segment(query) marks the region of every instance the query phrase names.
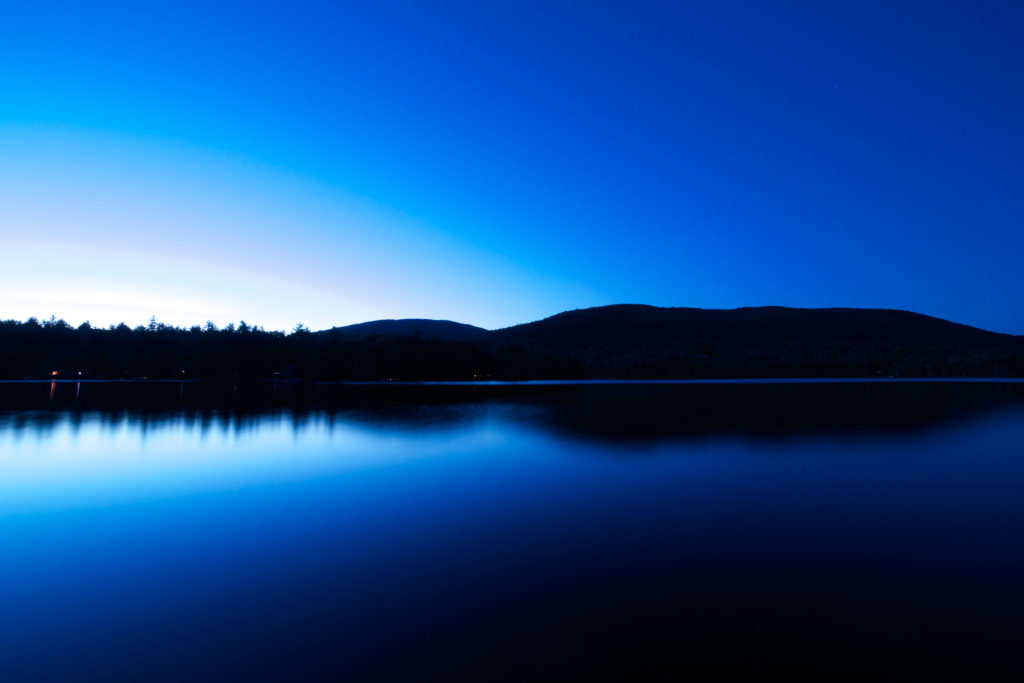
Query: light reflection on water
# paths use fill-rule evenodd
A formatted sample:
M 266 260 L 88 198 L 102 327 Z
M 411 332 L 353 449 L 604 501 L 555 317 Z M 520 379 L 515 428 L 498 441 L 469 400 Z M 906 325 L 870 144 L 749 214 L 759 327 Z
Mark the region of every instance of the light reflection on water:
M 1024 388 L 1020 385 L 929 385 L 456 388 L 116 386 L 43 385 L 0 390 L 0 666 L 17 680 L 79 680 L 84 670 L 103 680 L 470 678 L 578 675 L 637 670 L 639 661 L 663 671 L 709 659 L 722 668 L 752 669 L 771 659 L 816 661 L 844 670 L 895 655 L 910 666 L 1007 661 L 1023 633 L 1024 589 L 1017 578 L 1024 567 Z
M 242 416 L 219 415 L 200 420 L 165 416 L 156 421 L 123 415 L 111 420 L 94 414 L 48 416 L 44 421 L 0 419 L 0 514 L 123 502 L 160 496 L 293 481 L 427 457 L 450 456 L 469 451 L 478 452 L 491 446 L 501 436 L 491 419 L 483 417 L 453 426 L 412 425 L 408 431 L 380 427 L 358 419 L 344 420 L 325 414 L 292 415 L 284 411 Z

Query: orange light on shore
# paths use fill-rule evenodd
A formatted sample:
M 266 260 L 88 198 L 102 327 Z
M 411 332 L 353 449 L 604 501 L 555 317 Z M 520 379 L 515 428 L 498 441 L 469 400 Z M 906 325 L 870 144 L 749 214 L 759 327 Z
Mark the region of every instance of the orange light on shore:
M 59 375 L 59 372 L 55 370 L 51 372 L 51 376 L 55 377 Z

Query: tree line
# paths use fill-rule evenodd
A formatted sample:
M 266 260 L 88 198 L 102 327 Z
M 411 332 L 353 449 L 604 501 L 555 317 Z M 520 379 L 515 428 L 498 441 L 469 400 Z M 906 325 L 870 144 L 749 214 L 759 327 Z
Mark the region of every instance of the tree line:
M 32 318 L 24 322 L 9 320 L 0 322 L 0 378 L 107 379 L 281 379 L 374 381 L 381 380 L 470 380 L 496 377 L 518 379 L 536 376 L 580 375 L 569 365 L 555 363 L 541 355 L 507 349 L 492 351 L 479 344 L 413 336 L 382 335 L 356 336 L 329 331 L 313 332 L 300 324 L 292 332 L 270 331 L 242 322 L 219 328 L 211 322 L 183 329 L 151 320 L 148 325 L 131 328 L 123 323 L 103 328 L 84 323 L 76 328 L 57 318 L 44 321 Z
M 1018 347 L 966 347 L 838 343 L 833 340 L 802 339 L 797 343 L 760 343 L 755 339 L 718 339 L 695 344 L 678 343 L 644 348 L 623 348 L 597 356 L 583 348 L 572 350 L 498 341 L 455 341 L 416 335 L 354 335 L 335 330 L 313 332 L 301 324 L 290 332 L 270 331 L 242 322 L 220 328 L 210 322 L 186 328 L 167 325 L 151 319 L 149 324 L 132 328 L 124 324 L 102 328 L 85 323 L 75 328 L 59 318 L 41 321 L 34 319 L 0 321 L 0 379 L 46 378 L 63 379 L 268 379 L 377 381 L 574 379 L 597 377 L 638 378 L 854 377 L 1024 377 L 1024 353 Z

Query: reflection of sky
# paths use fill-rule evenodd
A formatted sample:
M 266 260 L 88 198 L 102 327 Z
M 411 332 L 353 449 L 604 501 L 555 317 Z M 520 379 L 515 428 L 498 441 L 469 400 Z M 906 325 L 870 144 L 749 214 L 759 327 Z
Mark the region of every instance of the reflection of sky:
M 214 670 L 244 680 L 272 679 L 411 679 L 476 680 L 487 675 L 431 675 L 439 659 L 477 657 L 492 674 L 495 661 L 517 663 L 535 675 L 537 649 L 586 645 L 598 652 L 651 635 L 672 634 L 670 661 L 693 669 L 682 634 L 720 633 L 727 639 L 715 666 L 771 637 L 807 658 L 809 637 L 899 644 L 904 632 L 951 634 L 951 640 L 1006 638 L 1017 653 L 1024 593 L 1020 586 L 1024 423 L 1019 411 L 999 408 L 966 420 L 895 434 L 801 436 L 773 441 L 720 438 L 663 441 L 642 445 L 575 439 L 520 420 L 514 410 L 469 410 L 469 419 L 442 422 L 393 412 L 387 419 L 249 414 L 218 419 L 53 413 L 8 413 L 0 425 L 0 659 L 9 680 L 77 680 L 85 672 L 110 680 L 191 679 Z M 849 667 L 849 648 L 831 662 Z
M 762 476 L 777 477 L 781 485 L 814 488 L 814 479 L 843 475 L 853 487 L 866 486 L 885 469 L 902 478 L 922 476 L 921 465 L 927 460 L 932 485 L 955 486 L 964 455 L 976 451 L 997 455 L 979 468 L 1017 467 L 1006 459 L 1021 436 L 1020 404 L 1001 406 L 956 419 L 907 424 L 907 431 L 839 428 L 833 433 L 796 427 L 776 435 L 731 434 L 719 428 L 704 432 L 666 432 L 648 440 L 624 439 L 626 426 L 608 433 L 600 423 L 559 423 L 559 416 L 531 403 L 449 405 L 442 409 L 354 410 L 343 413 L 274 411 L 239 414 L 212 412 L 201 416 L 169 413 L 154 415 L 31 412 L 0 415 L 0 516 L 47 510 L 78 509 L 263 487 L 283 487 L 356 474 L 350 486 L 391 486 L 394 481 L 416 480 L 473 497 L 474 490 L 494 487 L 554 497 L 613 495 L 618 478 L 656 481 L 659 471 L 676 478 L 696 496 L 734 496 L 725 489 L 760 487 Z M 650 428 L 641 424 L 633 436 L 642 438 Z
M 0 422 L 0 513 L 98 505 L 237 488 L 281 484 L 357 470 L 394 465 L 407 461 L 489 449 L 500 437 L 485 421 L 461 429 L 429 428 L 406 433 L 316 416 L 296 422 L 287 414 L 275 414 L 240 423 L 167 418 L 151 425 L 135 419 L 105 420 L 93 416 L 72 420 L 69 416 L 47 424 Z

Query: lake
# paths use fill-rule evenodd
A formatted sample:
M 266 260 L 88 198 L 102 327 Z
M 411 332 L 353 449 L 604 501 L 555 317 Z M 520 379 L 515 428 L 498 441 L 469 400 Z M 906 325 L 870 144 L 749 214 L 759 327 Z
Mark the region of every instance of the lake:
M 777 667 L 807 672 L 921 673 L 922 669 L 1021 667 L 1024 624 L 1024 382 L 865 382 L 381 386 L 199 383 L 0 383 L 0 675 L 5 681 L 386 680 L 467 680 L 596 677 L 656 679 L 701 672 L 760 672 Z

